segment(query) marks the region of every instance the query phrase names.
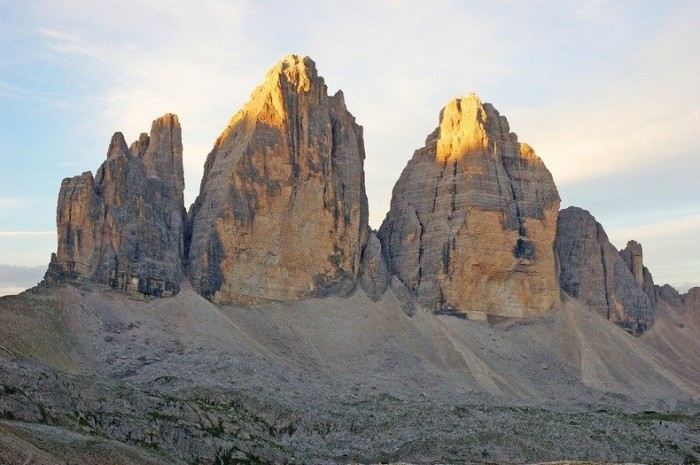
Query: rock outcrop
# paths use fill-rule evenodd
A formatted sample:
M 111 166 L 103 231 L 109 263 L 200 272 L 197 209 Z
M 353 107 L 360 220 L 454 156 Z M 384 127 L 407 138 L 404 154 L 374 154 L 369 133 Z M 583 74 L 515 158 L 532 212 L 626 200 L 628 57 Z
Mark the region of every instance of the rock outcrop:
M 318 76 L 314 62 L 309 58 L 290 55 L 270 70 L 263 85 L 255 90 L 250 101 L 230 121 L 207 158 L 199 195 L 190 212 L 192 236 L 189 252 L 189 273 L 193 286 L 204 296 L 216 302 L 250 303 L 267 300 L 294 300 L 306 297 L 348 293 L 354 289 L 359 274 L 362 252 L 368 237 L 368 210 L 364 184 L 364 149 L 362 129 L 347 110 L 342 92 L 329 97 L 322 77 Z
M 422 304 L 436 310 L 473 313 L 475 317 L 494 315 L 513 317 L 537 316 L 550 312 L 561 303 L 553 247 L 560 199 L 551 175 L 541 160 L 528 145 L 518 142 L 516 135 L 510 132 L 507 120 L 489 104 L 483 104 L 474 94 L 448 102 L 440 114 L 439 126 L 427 137 L 425 146 L 415 152 L 394 188 L 390 210 L 378 233 L 386 260 L 392 272 L 413 292 Z
M 560 265 L 560 283 L 563 290 L 610 320 L 634 333 L 643 332 L 654 320 L 654 303 L 645 292 L 645 283 L 650 282 L 653 290 L 653 282 L 647 269 L 648 278 L 645 278 L 641 248 L 636 242 L 631 241 L 623 252 L 624 259 L 610 242 L 602 227 L 589 212 L 577 207 L 570 207 L 562 210 L 559 214 L 555 247 Z
M 700 315 L 700 287 L 695 287 L 691 288 L 684 294 L 679 293 L 675 288 L 668 284 L 665 284 L 661 286 L 655 286 L 655 289 L 658 299 L 663 300 L 665 303 L 678 310 L 695 314 Z
M 700 287 L 694 287 L 689 289 L 687 293 L 682 296 L 682 301 L 684 309 L 688 312 L 692 312 L 700 315 Z
M 643 263 L 643 253 L 641 244 L 631 239 L 627 244 L 626 248 L 619 251 L 621 257 L 628 267 L 633 275 L 638 286 L 642 288 L 649 299 L 653 308 L 656 304 L 656 295 L 655 286 L 652 275 L 648 269 Z
M 45 282 L 90 282 L 106 284 L 126 292 L 162 296 L 178 293 L 183 271 L 186 217 L 183 198 L 184 182 L 182 159 L 181 129 L 176 115 L 168 114 L 153 122 L 150 134 L 141 134 L 140 139 L 128 147 L 121 133 L 115 133 L 111 141 L 106 159 L 94 178 L 91 172 L 63 180 L 59 195 L 57 211 L 58 246 L 45 277 Z
M 370 233 L 368 241 L 363 251 L 359 281 L 363 289 L 370 298 L 375 302 L 379 300 L 389 286 L 391 281 L 391 275 L 382 256 L 381 244 L 375 233 Z
M 676 308 L 683 308 L 683 303 L 681 294 L 673 287 L 667 283 L 663 285 L 655 287 L 657 298 L 662 300 L 667 303 Z

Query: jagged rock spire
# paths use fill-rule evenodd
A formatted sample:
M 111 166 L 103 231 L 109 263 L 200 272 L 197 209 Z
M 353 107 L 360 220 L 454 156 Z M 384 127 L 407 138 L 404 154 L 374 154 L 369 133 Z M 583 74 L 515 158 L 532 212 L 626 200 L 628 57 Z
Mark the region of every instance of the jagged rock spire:
M 183 202 L 184 179 L 183 175 L 181 131 L 177 116 L 169 114 L 153 121 L 150 135 L 143 134 L 129 149 L 121 133 L 115 133 L 110 143 L 106 159 L 94 178 L 91 172 L 63 180 L 59 195 L 57 213 L 58 247 L 47 272 L 46 281 L 92 282 L 108 285 L 127 292 L 155 295 L 171 295 L 178 292 L 183 273 L 184 237 L 186 218 Z
M 288 55 L 269 71 L 263 84 L 254 91 L 249 102 L 233 117 L 218 139 L 207 159 L 199 195 L 191 210 L 192 236 L 189 255 L 190 275 L 194 287 L 206 297 L 219 302 L 254 302 L 267 299 L 290 300 L 329 293 L 346 293 L 353 289 L 359 273 L 361 254 L 368 238 L 368 218 L 363 169 L 364 153 L 362 129 L 347 110 L 341 93 L 329 97 L 323 78 L 318 75 L 314 62 L 309 57 Z
M 560 265 L 560 281 L 562 289 L 608 319 L 635 333 L 643 332 L 654 320 L 655 291 L 650 273 L 642 266 L 642 246 L 632 240 L 620 254 L 609 241 L 603 228 L 588 211 L 575 207 L 568 207 L 560 212 L 555 246 Z M 650 287 L 651 297 L 645 292 Z

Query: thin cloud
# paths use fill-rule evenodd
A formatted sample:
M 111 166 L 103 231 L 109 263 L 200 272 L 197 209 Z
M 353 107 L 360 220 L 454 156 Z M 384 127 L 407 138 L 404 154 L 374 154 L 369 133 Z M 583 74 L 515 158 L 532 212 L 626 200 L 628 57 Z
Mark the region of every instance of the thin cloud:
M 695 237 L 700 237 L 700 221 L 700 214 L 656 222 L 626 227 L 618 227 L 608 233 L 611 238 L 626 238 L 641 237 L 654 239 L 659 238 L 676 238 L 680 236 L 691 235 Z
M 101 59 L 104 55 L 102 50 L 94 45 L 74 34 L 65 31 L 61 31 L 47 28 L 39 28 L 39 34 L 48 40 L 48 46 L 53 50 L 62 53 L 86 55 L 95 59 Z
M 50 49 L 62 53 L 91 75 L 98 76 L 102 87 L 94 89 L 83 130 L 107 135 L 120 130 L 128 140 L 135 140 L 141 132 L 148 132 L 152 120 L 165 113 L 171 112 L 179 115 L 182 122 L 187 203 L 192 202 L 202 174 L 204 160 L 220 131 L 258 83 L 250 78 L 256 73 L 260 79 L 272 61 L 257 70 L 249 65 L 257 50 L 243 34 L 250 5 L 239 2 L 213 1 L 194 3 L 189 2 L 105 3 L 96 8 L 92 2 L 72 1 L 72 5 L 49 17 L 43 11 L 39 14 L 49 26 L 41 27 L 40 32 Z M 94 163 L 100 163 L 110 137 L 105 136 L 104 147 L 95 147 Z M 139 9 L 139 15 L 122 15 L 122 9 L 131 7 Z M 235 44 L 247 44 L 241 48 Z
M 610 69 L 608 75 L 593 77 L 582 98 L 575 97 L 538 108 L 519 109 L 517 118 L 527 130 L 529 140 L 543 158 L 561 186 L 615 173 L 624 176 L 626 169 L 664 158 L 670 164 L 675 153 L 686 153 L 697 147 L 697 133 L 700 126 L 700 110 L 695 103 L 700 100 L 700 89 L 696 84 L 700 79 L 700 52 L 697 42 L 696 22 L 700 14 L 700 6 L 691 5 L 668 20 L 661 32 L 644 42 L 634 55 Z
M 4 197 L 0 199 L 0 212 L 5 212 L 10 210 L 14 210 L 22 208 L 26 205 L 26 201 L 22 198 L 10 197 Z
M 598 20 L 604 16 L 606 11 L 605 9 L 605 5 L 603 0 L 589 0 L 584 3 L 585 4 L 576 11 L 576 15 L 581 18 L 588 20 Z

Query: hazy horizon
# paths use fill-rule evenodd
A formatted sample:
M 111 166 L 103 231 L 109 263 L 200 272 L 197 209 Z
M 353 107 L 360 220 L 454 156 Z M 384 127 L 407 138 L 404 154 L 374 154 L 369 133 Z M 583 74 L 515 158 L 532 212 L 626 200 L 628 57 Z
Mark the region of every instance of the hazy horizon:
M 177 113 L 182 123 L 187 207 L 195 200 L 205 158 L 227 121 L 248 99 L 269 68 L 289 53 L 310 55 L 332 93 L 342 88 L 348 108 L 364 128 L 366 153 L 365 168 L 371 227 L 378 228 L 388 209 L 392 189 L 406 163 L 437 125 L 439 111 L 449 99 L 474 92 L 508 118 L 512 131 L 533 147 L 553 174 L 563 206 L 576 205 L 592 212 L 619 250 L 632 238 L 643 244 L 645 262 L 657 284 L 670 283 L 681 290 L 700 285 L 700 188 L 697 134 L 700 129 L 700 31 L 700 5 L 693 2 L 575 2 L 519 1 L 508 4 L 445 2 L 427 4 L 395 1 L 334 5 L 311 1 L 279 6 L 274 2 L 148 2 L 38 2 L 26 6 L 0 0 L 6 11 L 1 21 L 0 101 L 4 109 L 0 121 L 0 294 L 13 293 L 39 280 L 56 246 L 55 209 L 61 179 L 97 169 L 104 160 L 112 133 L 122 131 L 129 142 L 150 129 L 151 120 L 167 112 Z

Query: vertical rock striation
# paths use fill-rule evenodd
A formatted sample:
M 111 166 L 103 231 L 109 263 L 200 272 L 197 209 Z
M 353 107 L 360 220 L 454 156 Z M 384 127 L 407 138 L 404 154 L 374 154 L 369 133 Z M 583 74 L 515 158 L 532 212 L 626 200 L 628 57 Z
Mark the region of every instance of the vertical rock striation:
M 420 302 L 433 309 L 516 317 L 535 316 L 550 312 L 561 303 L 553 247 L 560 199 L 551 174 L 529 146 L 518 142 L 515 134 L 510 132 L 507 120 L 489 104 L 483 104 L 474 94 L 448 102 L 440 114 L 439 126 L 427 137 L 425 146 L 415 152 L 394 188 L 390 210 L 378 233 L 385 258 L 391 270 L 417 297 Z
M 317 73 L 314 62 L 308 58 L 289 55 L 269 71 L 263 85 L 255 90 L 250 101 L 230 121 L 207 158 L 199 195 L 190 212 L 192 236 L 189 252 L 189 272 L 193 285 L 204 296 L 216 302 L 250 303 L 263 300 L 293 300 L 332 293 L 346 293 L 354 289 L 359 272 L 362 253 L 368 237 L 368 210 L 364 184 L 364 147 L 361 128 L 347 110 L 341 91 L 330 97 L 323 79 Z
M 589 212 L 577 207 L 570 207 L 561 211 L 559 215 L 555 247 L 560 265 L 560 282 L 562 289 L 573 297 L 578 299 L 608 319 L 635 333 L 643 332 L 653 321 L 655 297 L 651 298 L 644 292 L 650 284 L 654 296 L 653 283 L 650 273 L 643 267 L 641 246 L 632 240 L 620 254 L 610 242 L 602 227 Z
M 127 292 L 161 296 L 172 295 L 178 292 L 183 273 L 184 235 L 186 220 L 183 197 L 184 184 L 181 131 L 177 116 L 168 114 L 153 122 L 150 136 L 144 133 L 129 149 L 121 133 L 116 133 L 111 140 L 106 160 L 98 170 L 95 178 L 90 171 L 62 181 L 57 210 L 58 248 L 51 261 L 45 279 L 49 282 L 63 281 L 102 283 Z
M 629 240 L 625 249 L 618 251 L 621 257 L 628 267 L 633 275 L 638 286 L 642 288 L 649 299 L 654 308 L 656 304 L 656 293 L 652 275 L 648 269 L 643 263 L 643 253 L 641 244 L 633 240 Z

